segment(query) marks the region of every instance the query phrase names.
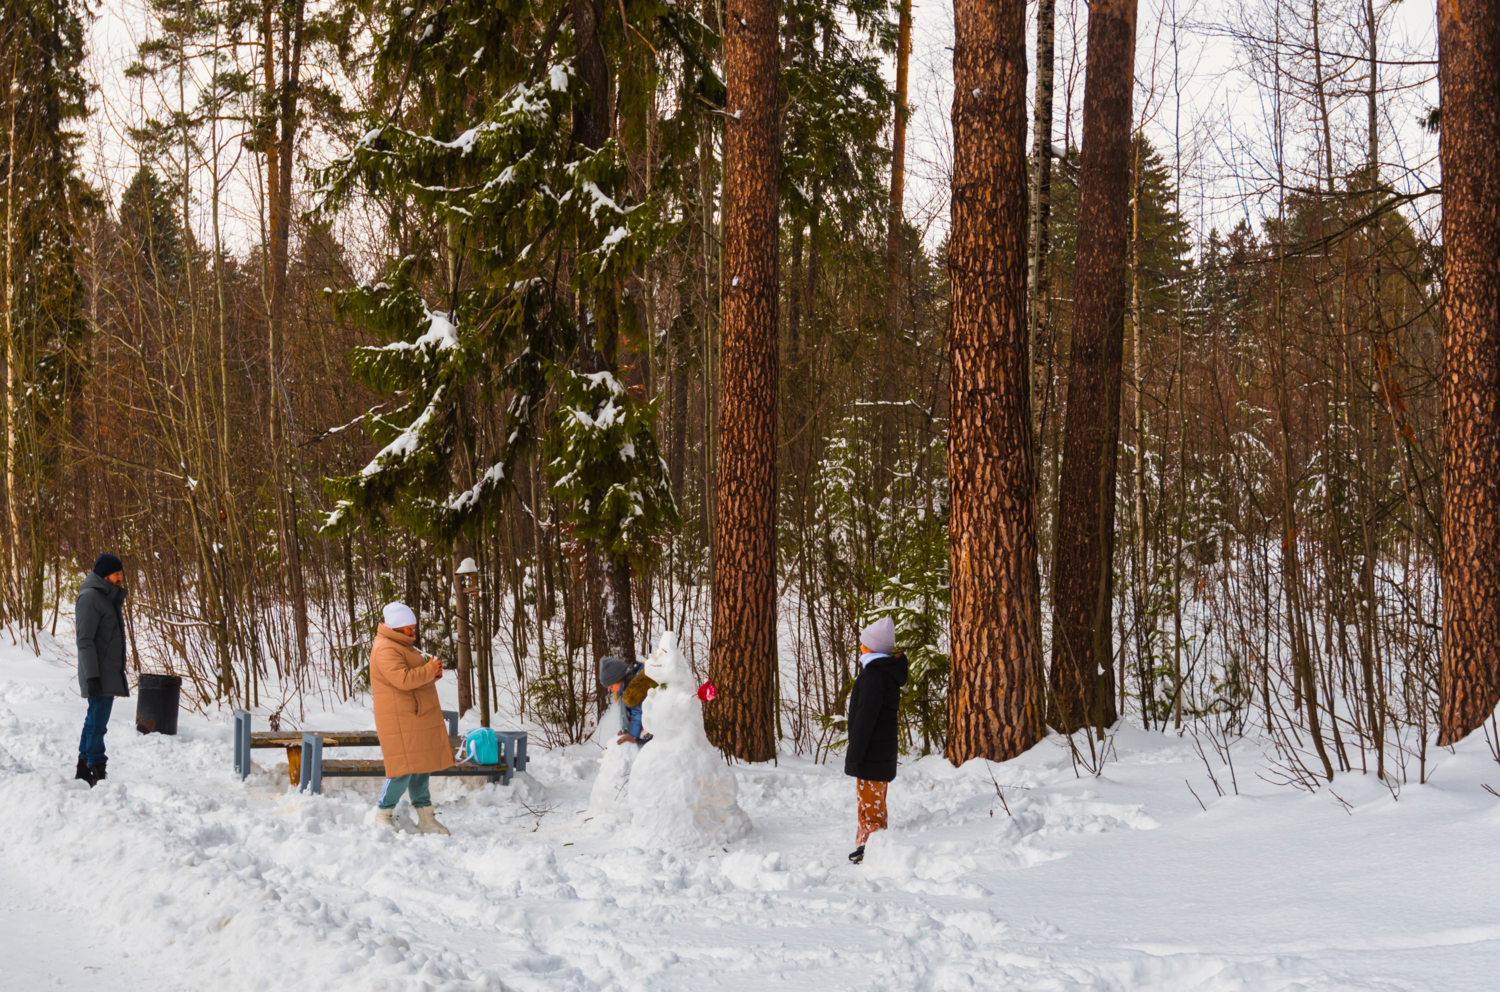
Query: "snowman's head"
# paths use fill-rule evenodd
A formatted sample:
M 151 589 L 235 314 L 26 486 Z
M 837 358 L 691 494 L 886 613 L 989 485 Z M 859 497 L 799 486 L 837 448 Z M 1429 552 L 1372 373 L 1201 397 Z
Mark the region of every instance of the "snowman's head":
M 679 686 L 687 686 L 692 678 L 690 669 L 678 646 L 677 636 L 675 632 L 667 631 L 662 634 L 657 647 L 645 662 L 645 674 L 658 683 Z

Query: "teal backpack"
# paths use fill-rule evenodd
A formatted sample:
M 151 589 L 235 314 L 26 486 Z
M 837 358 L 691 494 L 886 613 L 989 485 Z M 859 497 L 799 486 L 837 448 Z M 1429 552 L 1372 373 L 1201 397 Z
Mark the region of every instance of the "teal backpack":
M 499 740 L 494 730 L 490 728 L 477 728 L 467 733 L 461 746 L 459 761 L 464 760 L 463 755 L 467 755 L 467 759 L 479 765 L 497 765 L 500 760 Z

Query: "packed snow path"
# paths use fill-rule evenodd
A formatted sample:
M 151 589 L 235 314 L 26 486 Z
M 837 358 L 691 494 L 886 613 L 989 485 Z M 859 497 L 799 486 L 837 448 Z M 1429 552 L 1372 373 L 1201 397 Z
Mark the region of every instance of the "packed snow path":
M 937 757 L 906 763 L 891 791 L 891 830 L 872 841 L 865 866 L 849 866 L 854 792 L 835 764 L 784 757 L 777 767 L 737 767 L 739 798 L 756 831 L 728 849 L 688 852 L 622 846 L 585 812 L 599 751 L 591 745 L 537 753 L 517 785 L 466 792 L 450 779 L 433 790 L 452 838 L 381 834 L 367 824 L 372 795 L 351 790 L 318 797 L 289 794 L 271 769 L 242 783 L 231 773 L 229 715 L 183 716 L 180 737 L 135 736 L 132 700 L 118 706 L 109 736 L 110 779 L 92 791 L 71 778 L 82 711 L 64 650 L 48 646 L 49 663 L 8 648 L 0 653 L 0 794 L 9 816 L 0 837 L 0 927 L 7 987 L 36 987 L 187 990 L 512 990 L 516 992 L 730 990 L 1442 990 L 1493 989 L 1500 970 L 1500 805 L 1479 783 L 1500 781 L 1482 739 L 1435 756 L 1432 784 L 1391 793 L 1374 781 L 1350 775 L 1316 796 L 1271 787 L 1253 774 L 1260 754 L 1248 743 L 1236 751 L 1242 796 L 1217 797 L 1192 747 L 1175 737 L 1125 730 L 1101 779 L 1076 777 L 1066 751 L 1047 741 L 1016 762 L 954 770 Z M 306 721 L 328 729 L 368 725 L 369 712 L 353 705 Z

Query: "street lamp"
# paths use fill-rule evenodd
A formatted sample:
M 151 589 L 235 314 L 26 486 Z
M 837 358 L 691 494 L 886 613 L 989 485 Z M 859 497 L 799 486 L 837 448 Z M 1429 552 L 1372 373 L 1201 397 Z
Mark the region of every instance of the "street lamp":
M 481 725 L 487 728 L 490 724 L 490 699 L 488 666 L 481 663 L 475 667 L 471 646 L 471 634 L 469 620 L 469 596 L 479 592 L 478 576 L 479 570 L 474 558 L 465 556 L 455 569 L 455 596 L 457 608 L 457 619 L 458 647 L 461 666 L 466 669 L 477 667 Z M 467 670 L 463 677 L 467 683 Z
M 460 591 L 468 595 L 476 594 L 479 590 L 477 577 L 479 570 L 473 557 L 465 557 L 454 572 L 459 582 Z M 471 575 L 474 579 L 468 579 Z

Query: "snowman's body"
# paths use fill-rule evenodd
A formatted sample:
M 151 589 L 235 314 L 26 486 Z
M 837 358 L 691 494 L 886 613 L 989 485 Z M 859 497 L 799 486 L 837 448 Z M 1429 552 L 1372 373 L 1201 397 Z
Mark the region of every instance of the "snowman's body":
M 675 633 L 666 632 L 646 664 L 645 673 L 659 684 L 648 695 L 643 707 L 643 728 L 653 735 L 628 768 L 627 804 L 630 816 L 629 838 L 636 844 L 656 846 L 701 846 L 726 843 L 748 834 L 751 823 L 737 804 L 737 783 L 719 751 L 708 742 L 691 669 L 678 648 Z
M 592 816 L 611 815 L 629 817 L 627 793 L 632 766 L 641 748 L 634 742 L 619 743 L 617 739 L 623 726 L 622 702 L 613 699 L 609 708 L 602 714 L 592 738 L 604 750 L 591 792 L 588 810 Z

